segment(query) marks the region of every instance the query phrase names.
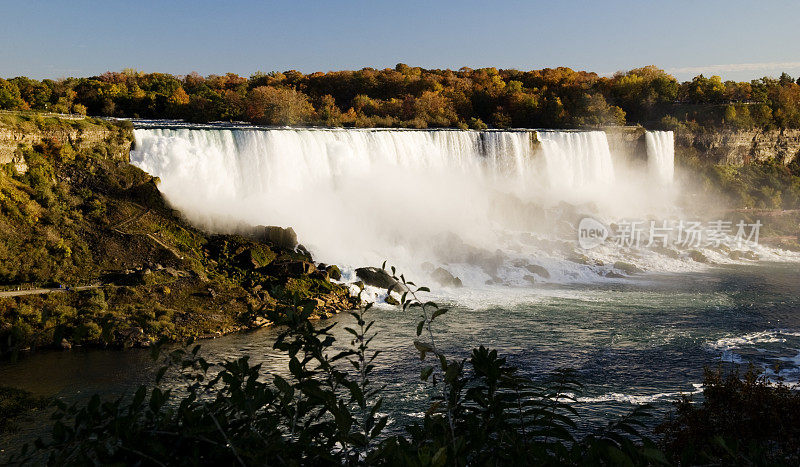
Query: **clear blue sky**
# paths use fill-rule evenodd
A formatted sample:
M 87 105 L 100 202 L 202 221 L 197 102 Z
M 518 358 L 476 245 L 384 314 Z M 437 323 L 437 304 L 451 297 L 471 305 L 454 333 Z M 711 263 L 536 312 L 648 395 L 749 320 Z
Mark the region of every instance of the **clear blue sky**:
M 532 69 L 562 65 L 605 74 L 655 63 L 683 80 L 700 73 L 742 80 L 785 72 L 800 76 L 800 1 L 765 0 L 749 2 L 736 0 L 652 1 L 484 1 L 352 1 L 342 0 L 279 2 L 267 1 L 94 1 L 0 1 L 0 6 L 0 77 L 25 75 L 37 78 L 92 75 L 126 68 L 182 74 L 194 71 L 204 74 L 234 72 L 248 77 L 252 72 L 295 69 L 305 72 L 392 66 L 399 62 L 431 68 L 485 67 Z

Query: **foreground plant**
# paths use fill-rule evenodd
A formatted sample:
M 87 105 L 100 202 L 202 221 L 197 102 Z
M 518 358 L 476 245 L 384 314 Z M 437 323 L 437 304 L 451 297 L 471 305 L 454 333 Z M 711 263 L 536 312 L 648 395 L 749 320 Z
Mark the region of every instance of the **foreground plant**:
M 800 412 L 800 392 L 794 387 L 770 380 L 750 367 L 743 375 L 735 370 L 725 373 L 721 369 L 705 370 L 703 398 L 702 403 L 696 403 L 687 395 L 677 402 L 675 415 L 656 429 L 664 435 L 663 444 L 666 452 L 670 453 L 673 460 L 684 465 L 702 464 L 731 465 L 800 465 L 800 422 L 797 417 Z
M 133 397 L 104 402 L 96 395 L 85 405 L 57 406 L 50 440 L 38 440 L 32 450 L 26 446 L 14 463 L 40 463 L 44 457 L 49 465 L 98 465 L 102 464 L 163 465 L 231 464 L 238 465 L 354 465 L 358 464 L 431 466 L 535 463 L 550 464 L 657 464 L 667 462 L 651 441 L 639 434 L 646 411 L 642 408 L 590 435 L 576 438 L 579 416 L 572 404 L 582 388 L 571 373 L 562 370 L 542 383 L 523 376 L 494 350 L 478 346 L 467 359 L 450 357 L 437 341 L 433 326 L 448 310 L 419 296 L 427 291 L 391 271 L 396 283 L 391 289 L 400 291 L 403 311 L 418 313 L 416 347 L 422 360 L 421 377 L 434 390 L 424 418 L 405 427 L 405 433 L 383 433 L 391 415 L 383 414 L 382 387 L 370 380 L 380 352 L 371 350 L 373 321 L 368 321 L 371 305 L 350 314 L 355 324 L 344 328 L 352 338 L 344 349 L 338 348 L 331 332 L 335 324 L 316 327 L 309 320 L 316 303 L 293 295 L 281 297 L 281 305 L 265 316 L 284 329 L 273 346 L 288 363 L 286 372 L 268 373 L 245 357 L 212 365 L 200 355 L 200 346 L 168 352 L 153 388 L 140 387 Z

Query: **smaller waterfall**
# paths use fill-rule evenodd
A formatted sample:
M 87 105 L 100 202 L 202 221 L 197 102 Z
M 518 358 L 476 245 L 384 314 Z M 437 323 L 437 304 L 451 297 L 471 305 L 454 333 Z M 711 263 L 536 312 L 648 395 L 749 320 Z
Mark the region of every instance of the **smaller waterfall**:
M 672 184 L 674 173 L 674 137 L 672 131 L 648 131 L 646 134 L 646 141 L 649 171 L 653 180 L 661 184 Z
M 577 188 L 594 185 L 610 185 L 614 180 L 614 169 L 606 135 L 603 131 L 578 132 L 570 131 L 538 131 L 537 135 L 541 145 L 546 166 L 547 177 L 552 187 L 563 188 Z

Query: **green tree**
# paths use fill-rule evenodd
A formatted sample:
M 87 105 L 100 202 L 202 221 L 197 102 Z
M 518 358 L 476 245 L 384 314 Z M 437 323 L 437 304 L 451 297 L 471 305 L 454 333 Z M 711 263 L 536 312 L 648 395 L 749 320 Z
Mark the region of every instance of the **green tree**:
M 20 92 L 22 99 L 32 108 L 38 110 L 45 110 L 49 107 L 52 91 L 48 86 L 41 82 L 25 77 L 15 77 L 9 81 L 17 86 Z
M 12 110 L 21 109 L 26 107 L 26 103 L 21 97 L 19 89 L 15 83 L 0 78 L 0 109 Z

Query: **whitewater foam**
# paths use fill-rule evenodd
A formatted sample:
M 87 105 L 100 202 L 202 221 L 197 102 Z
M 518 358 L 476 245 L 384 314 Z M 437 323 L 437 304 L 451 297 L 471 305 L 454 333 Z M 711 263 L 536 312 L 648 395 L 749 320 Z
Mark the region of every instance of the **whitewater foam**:
M 668 255 L 652 250 L 604 245 L 587 252 L 579 249 L 575 241 L 578 220 L 589 213 L 607 223 L 623 217 L 675 216 L 675 185 L 658 186 L 612 155 L 604 131 L 510 131 L 299 129 L 220 128 L 171 126 L 167 128 L 136 128 L 131 162 L 161 180 L 159 187 L 168 200 L 192 222 L 211 231 L 230 232 L 243 223 L 291 226 L 317 260 L 341 265 L 345 269 L 379 264 L 388 259 L 410 277 L 427 278 L 425 262 L 446 268 L 472 290 L 494 285 L 531 288 L 531 284 L 621 280 L 615 264 L 621 262 L 654 271 L 696 271 L 708 267 L 682 255 Z M 648 159 L 658 160 L 659 173 L 671 173 L 670 132 L 650 134 L 656 153 L 648 149 Z

